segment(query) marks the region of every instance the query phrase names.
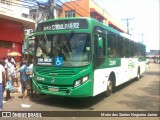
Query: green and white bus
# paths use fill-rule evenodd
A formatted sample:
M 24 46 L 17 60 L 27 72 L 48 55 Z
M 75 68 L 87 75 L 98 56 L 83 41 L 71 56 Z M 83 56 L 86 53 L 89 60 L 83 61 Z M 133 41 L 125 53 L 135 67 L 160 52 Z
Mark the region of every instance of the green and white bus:
M 109 96 L 114 88 L 132 79 L 137 77 L 139 79 L 141 74 L 145 71 L 145 59 L 146 51 L 145 45 L 134 41 L 129 36 L 99 22 L 94 19 L 90 18 L 63 18 L 59 19 L 50 19 L 42 22 L 38 24 L 35 34 L 35 59 L 34 68 L 33 87 L 35 91 L 40 93 L 54 95 L 70 97 L 84 97 L 95 96 L 101 93 L 105 93 L 106 96 Z

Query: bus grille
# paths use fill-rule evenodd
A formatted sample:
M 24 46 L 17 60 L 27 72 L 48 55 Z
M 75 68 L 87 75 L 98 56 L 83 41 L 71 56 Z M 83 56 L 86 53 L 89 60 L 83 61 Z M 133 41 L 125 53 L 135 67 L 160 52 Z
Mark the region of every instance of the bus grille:
M 68 89 L 67 87 L 61 87 L 63 86 L 59 87 L 55 87 L 59 90 L 56 92 L 67 93 Z M 42 89 L 46 91 L 48 91 L 48 88 L 53 86 L 42 85 Z M 71 88 L 71 87 L 70 86 L 70 88 Z M 51 90 L 51 92 L 52 92 L 52 91 Z
M 67 77 L 75 75 L 77 73 L 73 70 L 63 69 L 58 69 L 46 68 L 48 67 L 44 68 L 41 69 L 41 68 L 36 69 L 36 72 L 39 74 L 46 76 L 50 76 L 63 77 Z

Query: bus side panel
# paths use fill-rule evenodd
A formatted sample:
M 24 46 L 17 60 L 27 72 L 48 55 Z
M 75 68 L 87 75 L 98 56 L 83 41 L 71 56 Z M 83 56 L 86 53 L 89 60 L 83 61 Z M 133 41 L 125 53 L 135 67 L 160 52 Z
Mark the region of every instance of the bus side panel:
M 133 79 L 133 78 L 137 77 L 137 73 L 139 65 L 138 60 L 138 58 L 122 58 L 121 61 L 121 68 L 120 66 L 119 71 L 116 81 L 116 86 L 120 85 L 128 81 Z
M 107 83 L 109 79 L 110 74 L 113 72 L 115 75 L 116 82 L 115 86 L 117 86 L 122 84 L 130 80 L 131 80 L 137 76 L 138 67 L 140 67 L 141 71 L 142 74 L 145 70 L 145 64 L 144 62 L 140 62 L 139 64 L 138 59 L 139 58 L 122 58 L 121 61 L 121 65 L 118 67 L 114 67 L 108 68 L 98 69 L 94 71 L 94 81 L 93 92 L 93 96 L 97 95 L 107 90 Z
M 124 82 L 125 78 L 124 80 L 124 72 L 122 72 L 121 67 L 112 67 L 110 68 L 98 69 L 94 71 L 94 81 L 93 92 L 93 96 L 97 95 L 107 90 L 107 85 L 109 78 L 110 74 L 113 72 L 115 75 L 117 81 L 120 82 L 119 84 Z
M 144 73 L 146 69 L 146 62 L 145 61 L 141 61 L 140 63 L 139 61 L 140 70 L 140 74 Z
M 106 91 L 107 87 L 108 76 L 107 69 L 107 68 L 103 69 L 98 69 L 94 71 L 94 81 L 93 92 L 93 96 L 97 95 L 105 91 Z

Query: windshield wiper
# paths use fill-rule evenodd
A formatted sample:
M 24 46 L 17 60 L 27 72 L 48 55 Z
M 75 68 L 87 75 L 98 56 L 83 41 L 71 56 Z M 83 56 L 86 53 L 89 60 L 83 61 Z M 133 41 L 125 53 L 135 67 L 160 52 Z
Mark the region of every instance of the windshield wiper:
M 47 35 L 44 33 L 44 39 L 48 41 Z
M 68 38 L 66 39 L 69 40 L 73 37 L 74 33 L 74 31 L 70 31 L 72 32 L 70 33 Z
M 66 38 L 68 45 L 66 43 L 65 45 L 69 53 L 72 53 L 72 51 L 69 40 L 73 37 L 74 33 L 74 31 L 71 31 L 71 32 L 68 37 L 69 38 Z

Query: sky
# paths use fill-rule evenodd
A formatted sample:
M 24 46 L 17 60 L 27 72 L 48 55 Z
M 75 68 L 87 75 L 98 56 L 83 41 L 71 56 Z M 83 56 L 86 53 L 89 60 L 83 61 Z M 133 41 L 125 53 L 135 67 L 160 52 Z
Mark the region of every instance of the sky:
M 159 40 L 160 42 L 159 27 L 160 27 L 159 22 L 159 17 L 160 19 L 159 13 L 160 9 L 159 7 L 160 1 L 158 0 L 94 0 L 97 4 L 103 8 L 114 18 L 123 24 L 126 25 L 126 21 L 124 21 L 124 19 L 129 18 L 134 18 L 131 20 L 129 20 L 129 24 L 130 32 L 132 35 L 136 40 L 137 41 L 142 42 L 142 33 L 143 35 L 143 42 L 146 46 L 147 53 L 148 52 L 151 50 L 158 50 L 160 49 Z
M 142 42 L 146 45 L 146 49 L 148 53 L 151 50 L 158 50 L 160 49 L 159 40 L 160 42 L 159 27 L 160 27 L 159 22 L 159 18 L 160 18 L 159 14 L 160 8 L 159 9 L 160 0 L 92 0 L 95 2 L 101 7 L 107 11 L 113 18 L 121 23 L 125 26 L 126 26 L 126 21 L 123 19 L 132 18 L 134 19 L 130 20 L 129 21 L 129 25 L 130 33 L 138 42 Z M 71 0 L 60 0 L 63 2 L 69 1 Z M 46 0 L 36 0 L 39 1 L 48 1 Z M 55 0 L 57 1 L 59 0 Z

